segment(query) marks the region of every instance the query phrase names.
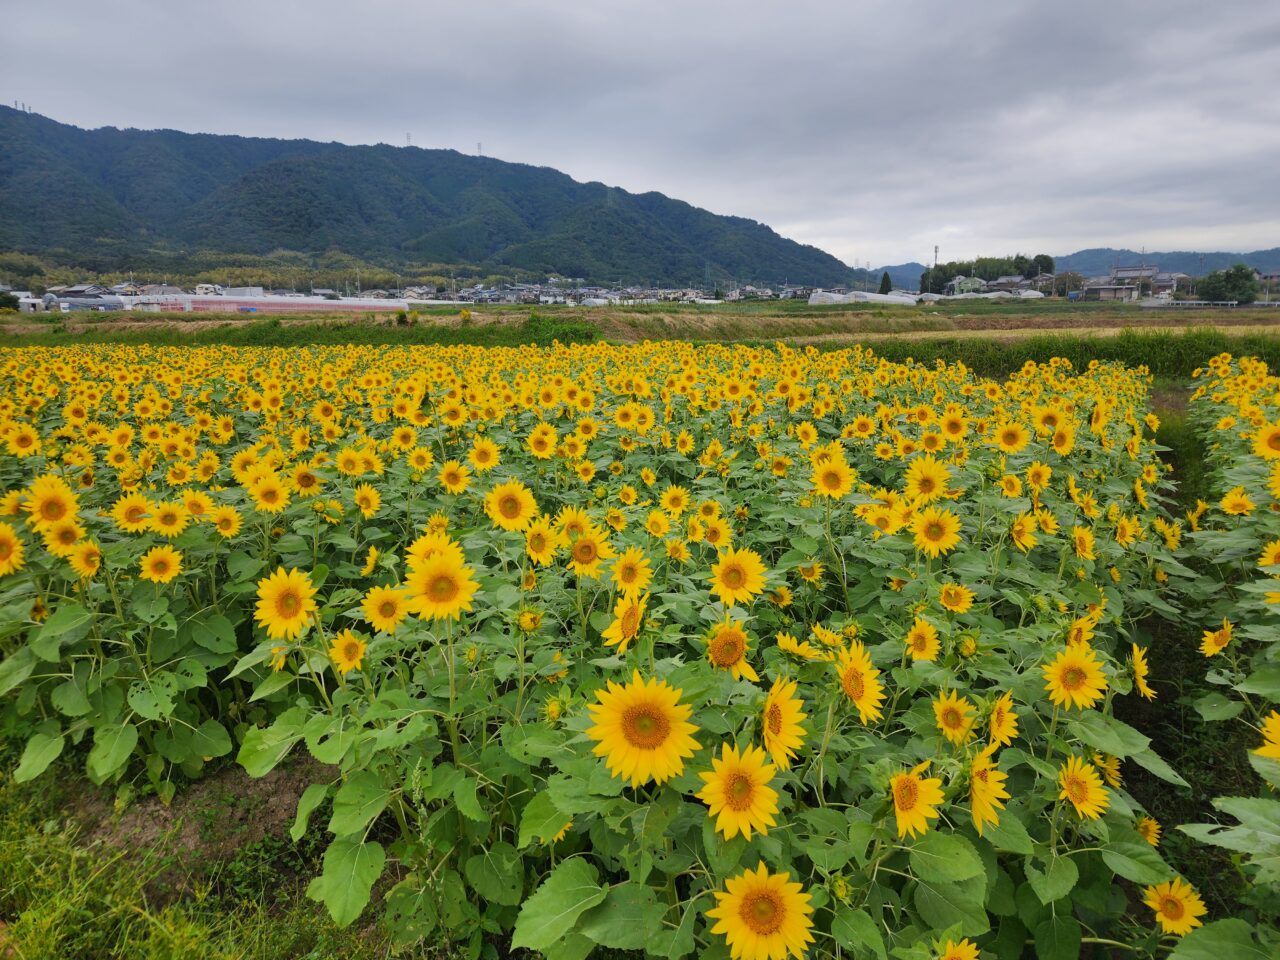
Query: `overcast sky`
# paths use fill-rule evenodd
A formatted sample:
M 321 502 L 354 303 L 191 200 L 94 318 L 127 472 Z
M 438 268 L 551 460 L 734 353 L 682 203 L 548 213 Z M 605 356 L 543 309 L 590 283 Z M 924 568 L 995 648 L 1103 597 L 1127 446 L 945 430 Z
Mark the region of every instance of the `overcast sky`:
M 62 122 L 372 143 L 443 147 L 541 165 L 639 192 L 656 190 L 720 213 L 751 217 L 853 263 L 929 260 L 937 243 L 943 260 L 1017 252 L 1060 254 L 1091 246 L 1245 251 L 1280 245 L 1280 1 L 1266 0 L 960 3 L 655 0 L 476 0 L 442 3 L 431 0 L 216 0 L 48 0 L 11 5 L 4 19 L 0 95 Z

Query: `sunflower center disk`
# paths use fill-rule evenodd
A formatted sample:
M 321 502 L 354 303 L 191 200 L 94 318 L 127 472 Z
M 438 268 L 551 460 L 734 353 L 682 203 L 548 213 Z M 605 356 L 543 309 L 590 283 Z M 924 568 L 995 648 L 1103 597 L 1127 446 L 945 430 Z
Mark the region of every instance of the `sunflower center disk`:
M 713 642 L 711 648 L 711 657 L 716 666 L 727 667 L 736 664 L 742 657 L 744 650 L 744 644 L 741 637 L 734 632 L 719 635 Z
M 754 790 L 754 785 L 751 779 L 742 773 L 733 773 L 729 777 L 724 790 L 726 804 L 735 811 L 742 811 L 750 808 Z
M 443 603 L 453 599 L 457 592 L 457 586 L 453 578 L 447 575 L 439 575 L 432 580 L 428 588 L 429 595 L 434 602 Z
M 785 914 L 783 906 L 773 891 L 764 891 L 750 895 L 744 900 L 740 913 L 741 919 L 755 934 L 763 936 L 775 933 L 781 927 Z
M 907 777 L 898 781 L 894 786 L 893 792 L 896 806 L 902 811 L 911 811 L 916 807 L 918 798 L 918 787 L 916 782 L 913 778 Z
M 642 749 L 655 749 L 666 741 L 670 731 L 670 724 L 665 716 L 648 707 L 632 707 L 624 713 L 622 721 L 622 733 L 630 745 Z
M 775 735 L 780 733 L 782 726 L 781 708 L 776 704 L 770 704 L 766 712 L 766 724 L 769 732 Z

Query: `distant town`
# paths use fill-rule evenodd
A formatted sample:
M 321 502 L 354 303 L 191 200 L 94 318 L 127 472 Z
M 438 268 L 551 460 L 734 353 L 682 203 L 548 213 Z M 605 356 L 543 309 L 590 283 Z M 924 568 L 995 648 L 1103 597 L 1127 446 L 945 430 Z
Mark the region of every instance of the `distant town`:
M 1184 273 L 1163 271 L 1156 265 L 1115 266 L 1107 275 L 1089 278 L 1040 272 L 1030 276 L 1008 275 L 989 280 L 957 274 L 945 284 L 942 294 L 887 287 L 888 274 L 878 291 L 853 286 L 822 288 L 799 285 L 763 286 L 739 285 L 724 289 L 591 285 L 580 279 L 552 277 L 541 283 L 476 284 L 451 290 L 435 286 L 410 286 L 397 290 L 275 289 L 253 286 L 234 287 L 202 282 L 189 289 L 164 283 L 121 282 L 108 286 L 90 282 L 49 287 L 38 295 L 0 283 L 0 292 L 19 312 L 128 311 L 163 313 L 237 313 L 252 314 L 397 312 L 442 305 L 574 305 L 588 307 L 665 303 L 714 304 L 761 300 L 801 300 L 814 305 L 868 302 L 905 305 L 972 299 L 1036 300 L 1055 296 L 1071 300 L 1127 302 L 1156 307 L 1236 306 L 1252 301 L 1273 302 L 1280 287 L 1280 272 L 1251 271 L 1254 296 L 1236 299 L 1197 296 L 1197 279 Z

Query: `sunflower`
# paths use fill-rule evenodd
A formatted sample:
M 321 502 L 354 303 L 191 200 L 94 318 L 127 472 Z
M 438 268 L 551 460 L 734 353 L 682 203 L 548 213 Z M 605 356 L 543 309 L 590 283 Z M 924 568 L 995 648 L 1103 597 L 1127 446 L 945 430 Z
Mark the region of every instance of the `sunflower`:
M 682 691 L 656 678 L 646 681 L 634 670 L 631 682 L 621 686 L 609 679 L 606 689 L 596 690 L 597 703 L 587 707 L 593 726 L 586 731 L 588 737 L 597 742 L 593 750 L 596 756 L 603 757 L 612 776 L 629 781 L 633 788 L 653 780 L 661 784 L 683 772 L 685 759 L 696 753 L 698 745 L 693 735 L 699 729 L 689 721 L 693 707 L 679 703 Z
M 410 572 L 405 583 L 409 596 L 407 606 L 409 611 L 434 620 L 459 618 L 462 612 L 472 609 L 472 598 L 479 586 L 472 576 L 473 570 L 465 564 L 460 551 L 443 550 L 435 553 Z
M 972 821 L 977 832 L 981 837 L 985 824 L 998 825 L 999 819 L 998 811 L 1004 808 L 1004 801 L 1011 797 L 1005 788 L 1006 774 L 999 770 L 992 757 L 999 744 L 991 743 L 978 753 L 973 759 L 970 766 L 970 800 Z
M 1083 645 L 1070 645 L 1060 652 L 1052 662 L 1041 666 L 1046 680 L 1045 687 L 1055 705 L 1085 709 L 1093 706 L 1102 696 L 1108 684 L 1094 651 Z
M 258 598 L 254 619 L 266 628 L 269 639 L 296 639 L 303 631 L 317 607 L 314 598 L 316 590 L 307 574 L 295 568 L 287 571 L 281 565 L 275 573 L 259 581 L 257 594 Z
M 484 510 L 492 522 L 503 531 L 521 531 L 526 529 L 538 513 L 538 508 L 532 492 L 520 480 L 510 480 L 494 487 L 486 496 L 484 502 Z
M 1212 657 L 1222 652 L 1232 640 L 1234 625 L 1225 617 L 1221 627 L 1216 630 L 1204 631 L 1200 650 L 1205 657 Z
M 1146 814 L 1139 816 L 1135 824 L 1136 831 L 1153 847 L 1158 847 L 1162 828 L 1158 821 Z
M 994 703 L 988 722 L 988 732 L 992 742 L 999 745 L 1008 746 L 1018 735 L 1018 714 L 1013 710 L 1014 704 L 1012 694 L 1006 690 Z
M 11 455 L 22 458 L 31 456 L 39 452 L 41 448 L 40 434 L 29 424 L 20 424 L 11 430 L 6 437 L 7 450 Z
M 547 517 L 539 517 L 531 521 L 525 531 L 525 543 L 527 556 L 538 566 L 545 566 L 553 562 L 556 553 L 562 543 L 561 535 L 553 526 L 551 519 Z
M 972 738 L 975 721 L 974 706 L 967 698 L 960 697 L 953 689 L 933 702 L 936 723 L 939 730 L 948 741 L 955 745 L 962 745 Z
M 1094 751 L 1092 758 L 1094 764 L 1101 772 L 1106 783 L 1110 786 L 1118 789 L 1122 783 L 1120 759 L 1112 755 Z
M 915 516 L 911 524 L 915 547 L 932 559 L 952 551 L 960 542 L 960 518 L 949 510 L 938 508 L 929 508 Z
M 725 619 L 713 627 L 707 640 L 707 657 L 714 667 L 729 671 L 736 681 L 745 678 L 756 683 L 760 678 L 746 658 L 750 644 L 749 637 L 740 623 L 733 621 L 727 614 Z
M 242 519 L 236 508 L 225 504 L 214 509 L 211 514 L 211 522 L 221 537 L 228 539 L 235 536 L 241 531 Z
M 367 552 L 365 561 L 360 570 L 360 576 L 365 577 L 372 575 L 377 565 L 380 554 L 377 546 L 371 545 Z
M 763 744 L 778 768 L 788 770 L 804 739 L 803 721 L 807 715 L 802 711 L 803 703 L 796 695 L 797 682 L 778 676 L 765 699 L 761 717 L 761 729 Z
M 1243 487 L 1237 486 L 1226 493 L 1221 500 L 1219 506 L 1226 514 L 1234 516 L 1251 514 L 1256 505 L 1244 491 Z
M 965 937 L 959 943 L 948 939 L 939 952 L 936 960 L 979 960 L 979 948 Z
M 660 506 L 670 515 L 677 518 L 683 514 L 690 504 L 690 496 L 688 491 L 684 486 L 672 485 L 665 489 L 659 499 Z
M 381 505 L 381 495 L 377 489 L 369 484 L 361 484 L 356 486 L 353 492 L 353 501 L 365 519 L 370 519 L 376 515 Z
M 43 476 L 36 479 L 30 486 L 24 508 L 28 514 L 28 524 L 38 529 L 42 529 L 65 518 L 73 517 L 78 509 L 78 501 L 76 496 L 63 480 L 55 476 Z
M 1133 643 L 1131 661 L 1134 684 L 1140 695 L 1149 700 L 1155 700 L 1156 694 L 1148 683 L 1149 667 L 1146 657 L 1146 650 Z
M 837 500 L 847 496 L 852 489 L 856 476 L 855 472 L 842 458 L 834 458 L 815 466 L 811 478 L 815 493 L 823 497 Z
M 409 569 L 414 570 L 420 567 L 433 558 L 440 555 L 447 555 L 462 564 L 465 560 L 461 547 L 445 532 L 432 531 L 424 534 L 413 541 L 406 550 L 406 562 Z
M 400 623 L 406 618 L 408 611 L 408 596 L 402 588 L 383 586 L 375 586 L 366 593 L 362 601 L 361 607 L 366 620 L 374 630 L 394 634 Z
M 922 503 L 929 503 L 945 495 L 951 478 L 950 470 L 932 455 L 928 454 L 914 458 L 907 470 L 903 492 L 908 499 Z
M 961 584 L 947 583 L 940 588 L 939 601 L 942 607 L 950 612 L 958 614 L 965 614 L 971 607 L 975 597 L 974 592 Z
M 937 778 L 923 778 L 919 775 L 929 767 L 929 761 L 925 761 L 911 770 L 892 775 L 889 786 L 894 808 L 898 834 L 899 838 L 921 836 L 929 829 L 928 820 L 938 818 L 936 807 L 943 802 L 942 781 Z
M 735 745 L 723 744 L 721 757 L 712 756 L 712 771 L 698 773 L 705 785 L 696 795 L 709 807 L 709 815 L 716 818 L 715 827 L 728 841 L 740 833 L 749 841 L 753 831 L 765 835 L 768 827 L 776 825 L 778 792 L 769 785 L 778 768 L 769 763 L 765 750 L 750 745 L 740 753 Z
M 1207 913 L 1204 903 L 1193 887 L 1178 878 L 1144 889 L 1144 902 L 1155 912 L 1155 917 L 1164 933 L 1182 936 L 1203 923 L 1199 918 Z
M 1009 535 L 1013 541 L 1013 545 L 1024 553 L 1036 545 L 1036 519 L 1034 514 L 1028 513 L 1021 513 L 1015 519 L 1009 529 Z
M 639 634 L 643 621 L 649 593 L 640 596 L 622 595 L 616 601 L 614 611 L 614 620 L 602 635 L 607 646 L 616 646 L 618 655 L 625 654 L 630 643 Z
M 787 956 L 804 957 L 808 944 L 813 943 L 810 895 L 803 892 L 802 884 L 790 882 L 790 873 L 770 874 L 761 861 L 755 871 L 748 869 L 741 874 L 726 881 L 724 892 L 714 891 L 718 905 L 707 911 L 707 918 L 717 921 L 709 932 L 725 936 L 732 960 L 785 960 Z
M 862 643 L 856 640 L 845 649 L 841 650 L 836 667 L 842 689 L 846 696 L 857 709 L 863 725 L 879 720 L 882 714 L 881 705 L 885 698 L 882 685 L 878 678 L 880 672 L 872 666 L 870 657 Z
M 25 565 L 24 552 L 24 545 L 13 526 L 5 522 L 0 522 L 0 577 L 21 569 Z
M 68 557 L 68 561 L 73 570 L 83 578 L 91 578 L 95 576 L 102 564 L 102 550 L 96 542 L 86 539 L 75 546 Z M 3 557 L 0 556 L 0 574 L 4 573 L 3 566 Z M 4 552 L 0 545 L 0 555 Z
M 615 561 L 612 567 L 613 580 L 618 590 L 626 596 L 636 597 L 648 585 L 652 577 L 649 560 L 642 548 L 633 546 L 624 551 Z
M 181 553 L 166 545 L 154 547 L 142 556 L 140 562 L 140 575 L 143 579 L 156 583 L 169 583 L 182 572 L 182 557 Z
M 1060 799 L 1068 800 L 1081 818 L 1098 819 L 1109 805 L 1108 793 L 1102 782 L 1097 769 L 1091 764 L 1074 755 L 1059 769 Z
M 184 504 L 177 502 L 162 502 L 154 505 L 151 514 L 149 524 L 152 531 L 164 537 L 171 539 L 179 535 L 187 528 L 190 518 Z
M 821 658 L 824 654 L 806 640 L 802 642 L 789 633 L 781 632 L 776 635 L 776 641 L 778 648 L 784 652 L 805 660 L 813 660 Z
M 363 638 L 349 629 L 335 635 L 328 652 L 331 660 L 340 674 L 344 676 L 350 672 L 361 667 L 367 644 Z
M 470 482 L 470 470 L 457 460 L 450 460 L 442 465 L 438 475 L 440 483 L 449 494 L 460 494 L 466 490 Z
M 283 481 L 273 473 L 268 473 L 253 481 L 248 488 L 248 492 L 254 501 L 255 509 L 260 512 L 271 513 L 279 513 L 287 507 L 290 499 L 288 490 Z
M 62 557 L 68 557 L 76 545 L 86 534 L 85 528 L 73 517 L 68 517 L 53 524 L 47 525 L 43 528 L 43 539 L 46 550 L 52 555 Z
M 477 437 L 474 441 L 472 449 L 468 455 L 468 460 L 475 469 L 480 472 L 486 472 L 498 466 L 501 458 L 499 448 L 495 442 L 485 437 Z
M 615 554 L 605 534 L 593 525 L 589 526 L 571 542 L 569 549 L 568 566 L 578 577 L 598 578 L 601 565 L 604 560 L 613 558 Z
M 1280 423 L 1272 423 L 1264 426 L 1257 431 L 1255 435 L 1253 449 L 1254 455 L 1268 461 L 1280 459 Z
M 1260 731 L 1263 737 L 1263 743 L 1253 751 L 1257 755 L 1275 760 L 1280 761 L 1280 711 L 1273 710 L 1263 720 L 1262 726 Z
M 748 603 L 764 589 L 765 567 L 759 555 L 750 549 L 738 549 L 730 547 L 721 553 L 718 562 L 712 566 L 710 578 L 712 584 L 711 590 L 727 607 L 739 603 Z
M 999 449 L 1006 454 L 1014 454 L 1019 452 L 1030 442 L 1030 431 L 1020 424 L 1015 422 L 1004 422 L 996 428 L 994 439 Z
M 912 660 L 927 661 L 934 661 L 939 653 L 940 645 L 938 631 L 934 625 L 923 619 L 917 618 L 905 638 L 905 642 L 908 654 Z

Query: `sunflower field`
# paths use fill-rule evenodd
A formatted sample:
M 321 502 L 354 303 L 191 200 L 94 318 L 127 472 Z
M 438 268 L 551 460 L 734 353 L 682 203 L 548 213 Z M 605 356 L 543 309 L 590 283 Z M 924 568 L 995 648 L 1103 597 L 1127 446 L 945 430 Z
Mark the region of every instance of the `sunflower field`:
M 448 942 L 470 957 L 499 957 L 508 945 L 567 960 L 613 951 L 755 960 L 841 955 L 912 960 L 1126 955 L 1181 958 L 1267 955 L 1244 920 L 1209 915 L 1193 876 L 1180 876 L 1161 853 L 1162 825 L 1124 788 L 1125 769 L 1185 787 L 1148 735 L 1116 717 L 1116 704 L 1153 698 L 1147 619 L 1203 618 L 1209 682 L 1221 689 L 1195 704 L 1203 716 L 1258 726 L 1257 771 L 1280 786 L 1280 645 L 1274 633 L 1280 582 L 1280 381 L 1244 361 L 1214 360 L 1192 412 L 1212 438 L 1223 502 L 1175 519 L 1170 473 L 1158 455 L 1147 371 L 1110 364 L 1030 363 L 1003 382 L 977 376 L 960 364 L 891 363 L 863 348 L 829 351 L 664 342 L 631 346 L 194 348 L 88 345 L 0 351 L 0 734 L 24 744 L 13 778 L 29 782 L 73 761 L 95 785 L 141 785 L 166 800 L 209 767 L 234 761 L 256 778 L 306 753 L 322 772 L 299 798 L 294 839 L 321 821 L 332 839 L 307 892 L 342 926 L 373 917 L 402 945 Z M 1186 827 L 1195 838 L 1241 852 L 1262 914 L 1278 895 L 1280 802 L 1265 796 L 1218 801 L 1241 824 Z
M 1247 759 L 1265 787 L 1261 796 L 1216 798 L 1212 804 L 1230 819 L 1226 825 L 1200 824 L 1184 828 L 1194 837 L 1234 852 L 1250 890 L 1244 903 L 1261 916 L 1280 917 L 1280 802 L 1274 795 L 1280 787 L 1280 459 L 1280 381 L 1261 361 L 1223 354 L 1198 371 L 1191 405 L 1193 424 L 1205 441 L 1215 501 L 1199 501 L 1187 514 L 1192 531 L 1187 538 L 1203 575 L 1190 584 L 1203 629 L 1200 651 L 1206 662 L 1206 681 L 1211 688 L 1194 705 L 1205 721 L 1246 730 L 1251 743 Z

